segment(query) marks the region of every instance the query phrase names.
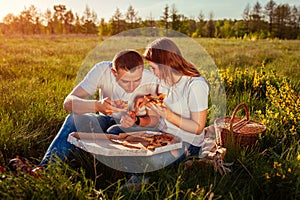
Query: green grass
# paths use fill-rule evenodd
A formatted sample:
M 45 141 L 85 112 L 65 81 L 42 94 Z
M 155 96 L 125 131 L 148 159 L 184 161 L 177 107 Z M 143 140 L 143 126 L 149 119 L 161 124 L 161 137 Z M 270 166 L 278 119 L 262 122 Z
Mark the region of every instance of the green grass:
M 299 86 L 300 41 L 262 40 L 253 41 L 241 40 L 209 39 L 196 39 L 195 41 L 203 46 L 218 66 L 225 87 L 227 102 L 227 115 L 231 114 L 236 105 L 242 102 L 246 103 L 249 107 L 251 118 L 264 122 L 268 128 L 253 148 L 239 150 L 228 147 L 225 162 L 233 162 L 232 172 L 222 176 L 212 169 L 211 165 L 196 162 L 190 167 L 182 165 L 146 174 L 150 177 L 150 184 L 137 193 L 120 190 L 120 186 L 124 181 L 125 175 L 121 172 L 115 171 L 97 162 L 93 162 L 91 155 L 83 153 L 80 162 L 86 164 L 81 168 L 72 168 L 67 164 L 62 163 L 51 167 L 39 177 L 35 178 L 24 173 L 0 172 L 0 195 L 1 199 L 116 199 L 210 199 L 213 195 L 213 199 L 300 199 L 300 158 L 299 135 L 300 105 Z M 49 145 L 61 126 L 65 117 L 68 113 L 62 109 L 63 99 L 70 92 L 74 86 L 77 74 L 82 65 L 98 60 L 98 56 L 87 61 L 85 57 L 92 56 L 91 51 L 104 40 L 98 37 L 82 36 L 67 37 L 63 36 L 44 36 L 20 37 L 0 37 L 0 97 L 0 165 L 5 166 L 11 158 L 17 156 L 26 157 L 33 166 L 39 163 Z M 115 53 L 112 46 L 104 56 L 110 56 Z

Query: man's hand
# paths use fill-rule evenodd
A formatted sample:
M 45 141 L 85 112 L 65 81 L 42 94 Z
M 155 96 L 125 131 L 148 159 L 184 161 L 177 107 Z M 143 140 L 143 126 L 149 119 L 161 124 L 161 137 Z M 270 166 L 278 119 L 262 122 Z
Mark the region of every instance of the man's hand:
M 131 127 L 135 124 L 136 120 L 136 116 L 135 112 L 131 111 L 128 111 L 126 114 L 121 117 L 120 123 L 122 127 L 127 128 Z
M 116 107 L 115 103 L 109 98 L 104 98 L 103 100 L 97 101 L 96 101 L 95 105 L 96 111 L 100 112 L 107 115 L 110 115 L 115 112 L 126 112 L 127 110 L 123 108 L 120 108 Z

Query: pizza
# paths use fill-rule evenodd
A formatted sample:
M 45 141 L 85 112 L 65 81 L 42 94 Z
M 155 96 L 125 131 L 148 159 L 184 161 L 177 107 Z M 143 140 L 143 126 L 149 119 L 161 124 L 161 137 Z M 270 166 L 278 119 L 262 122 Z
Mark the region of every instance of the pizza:
M 152 134 L 148 134 L 144 132 L 143 132 L 135 134 L 121 133 L 118 135 L 111 135 L 107 137 L 113 142 L 116 143 L 121 144 L 126 147 L 137 149 L 145 149 L 153 151 L 154 150 L 159 147 L 162 147 L 170 144 L 174 144 L 175 142 L 175 136 L 171 134 L 164 133 Z
M 164 100 L 166 96 L 165 94 L 160 93 L 157 95 L 151 95 L 153 94 L 144 95 L 144 99 L 145 98 L 147 102 L 151 102 L 155 104 L 162 105 L 164 102 Z

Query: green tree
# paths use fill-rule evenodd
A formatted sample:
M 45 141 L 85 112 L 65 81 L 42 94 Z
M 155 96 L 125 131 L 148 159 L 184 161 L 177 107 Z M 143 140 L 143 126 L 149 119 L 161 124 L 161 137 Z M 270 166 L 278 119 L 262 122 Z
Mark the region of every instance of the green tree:
M 39 34 L 41 33 L 42 25 L 40 20 L 41 18 L 41 14 L 39 13 L 37 8 L 33 5 L 31 5 L 30 7 L 29 5 L 28 12 L 30 13 L 29 15 L 31 19 L 28 20 L 31 22 L 32 26 L 32 30 L 30 32 L 34 33 L 35 34 Z
M 262 12 L 262 8 L 261 4 L 257 1 L 254 6 L 250 16 L 250 25 L 249 23 L 250 32 L 257 32 L 261 30 L 261 26 Z
M 149 17 L 147 17 L 147 19 L 142 22 L 143 26 L 146 27 L 152 27 L 156 26 L 156 21 L 153 19 L 152 14 L 151 12 Z
M 49 34 L 54 34 L 54 24 L 52 16 L 51 10 L 47 9 L 44 14 L 44 17 L 46 25 L 46 33 Z
M 25 10 L 21 11 L 21 12 L 18 19 L 20 20 L 18 20 L 19 24 L 18 22 L 19 27 L 18 27 L 22 34 L 29 34 L 33 32 L 30 32 L 32 28 L 31 29 L 32 25 L 32 18 L 29 11 L 25 8 Z
M 106 23 L 104 19 L 105 18 L 101 18 L 100 23 L 98 29 L 98 34 L 102 36 L 108 36 L 110 33 L 111 32 L 109 28 L 109 24 Z
M 54 13 L 53 20 L 54 28 L 54 32 L 60 34 L 65 33 L 64 24 L 65 18 L 64 20 L 64 15 L 66 11 L 66 7 L 67 6 L 59 4 L 61 5 L 54 5 Z
M 163 16 L 161 16 L 161 22 L 163 26 L 166 30 L 167 32 L 169 28 L 169 21 L 168 23 L 169 17 L 169 7 L 167 3 L 166 6 L 165 5 Z
M 131 5 L 130 5 L 127 10 L 126 14 L 124 15 L 126 16 L 125 19 L 128 24 L 129 22 L 129 27 L 130 29 L 138 27 L 140 19 L 137 15 L 138 13 L 138 11 L 137 13 Z
M 215 22 L 216 26 L 215 24 L 216 29 L 215 36 L 221 38 L 230 38 L 234 36 L 233 22 L 230 20 L 219 20 Z
M 64 15 L 64 25 L 66 33 L 73 33 L 75 28 L 74 26 L 75 18 L 75 17 L 72 11 L 71 10 L 67 11 Z
M 206 22 L 207 36 L 210 37 L 214 37 L 215 31 L 215 24 L 213 18 L 213 12 L 210 12 L 209 15 L 209 19 L 207 23 Z
M 110 21 L 111 29 L 112 32 L 111 33 L 112 35 L 117 34 L 124 30 L 125 30 L 126 24 L 126 23 L 124 19 L 122 19 L 122 15 L 123 16 L 120 10 L 118 9 L 120 8 L 116 8 L 115 12 Z
M 8 13 L 3 19 L 4 26 L 3 27 L 1 32 L 4 34 L 11 34 L 16 33 L 15 26 L 15 24 L 17 17 L 12 14 L 13 13 Z
M 300 38 L 300 8 L 300 6 L 298 10 L 296 6 L 293 6 L 291 9 L 290 28 L 291 26 L 290 37 L 292 39 L 297 39 L 298 37 Z
M 201 10 L 197 18 L 196 29 L 197 38 L 198 37 L 203 37 L 205 34 L 205 21 L 204 19 L 205 17 L 202 11 Z
M 170 14 L 171 22 L 171 26 L 172 30 L 178 31 L 179 30 L 180 22 L 180 18 L 179 18 L 180 16 L 178 14 L 178 10 L 176 8 L 175 4 L 172 4 L 171 11 L 170 10 L 171 16 Z M 168 17 L 168 14 L 167 15 Z
M 189 32 L 190 25 L 190 21 L 187 17 L 183 15 L 179 15 L 180 18 L 179 23 L 179 27 L 177 31 L 179 31 L 181 33 L 188 35 L 190 35 L 190 30 Z
M 81 19 L 83 31 L 83 33 L 90 34 L 96 34 L 98 33 L 97 24 L 96 26 L 97 20 L 97 14 L 88 7 L 90 6 L 86 6 L 85 10 Z
M 289 5 L 288 4 L 284 4 L 276 7 L 275 12 L 274 18 L 275 23 L 274 27 L 275 31 L 275 37 L 282 38 L 280 39 L 286 38 L 287 34 L 288 34 L 286 29 L 286 25 L 290 22 L 290 18 L 291 10 Z
M 75 18 L 75 33 L 80 33 L 84 32 L 83 29 L 80 19 L 79 15 L 76 13 Z
M 196 32 L 197 28 L 197 23 L 195 19 L 191 18 L 188 20 L 189 28 L 189 34 L 187 35 L 192 36 L 193 33 Z
M 242 38 L 246 35 L 248 30 L 247 27 L 247 26 L 244 20 L 237 20 L 239 21 L 235 21 L 234 25 L 233 29 L 234 27 L 234 36 L 238 38 Z
M 268 17 L 269 27 L 269 31 L 272 35 L 273 29 L 274 13 L 275 11 L 276 3 L 272 0 L 271 0 L 266 4 L 264 12 L 267 17 Z
M 245 34 L 247 34 L 245 35 L 249 34 L 250 30 L 250 8 L 251 10 L 250 5 L 248 2 L 243 12 L 243 20 L 246 26 Z

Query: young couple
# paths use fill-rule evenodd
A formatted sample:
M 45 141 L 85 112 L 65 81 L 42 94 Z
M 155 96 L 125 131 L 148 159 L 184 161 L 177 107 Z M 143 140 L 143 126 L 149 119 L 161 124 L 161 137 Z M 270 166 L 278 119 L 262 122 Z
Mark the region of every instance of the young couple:
M 101 62 L 95 65 L 82 81 L 73 90 L 66 98 L 64 104 L 64 109 L 71 112 L 67 117 L 63 125 L 57 135 L 52 142 L 40 164 L 38 169 L 46 167 L 54 155 L 64 161 L 76 147 L 67 141 L 68 135 L 73 132 L 117 133 L 119 131 L 125 132 L 134 129 L 158 130 L 164 132 L 173 134 L 181 138 L 184 144 L 183 155 L 178 155 L 178 159 L 188 156 L 198 155 L 204 138 L 204 129 L 207 115 L 209 90 L 208 85 L 195 66 L 185 59 L 182 55 L 177 45 L 171 40 L 167 38 L 159 38 L 149 44 L 144 53 L 144 58 L 148 63 L 151 71 L 144 69 L 144 64 L 142 56 L 134 50 L 128 50 L 122 51 L 116 54 L 112 62 Z M 157 92 L 166 94 L 163 105 L 159 105 L 153 104 L 147 105 L 147 109 L 141 109 L 133 115 L 125 114 L 128 110 L 122 104 L 129 103 L 129 109 L 133 109 L 138 106 L 133 101 L 136 96 L 148 94 L 156 94 Z M 95 94 L 99 90 L 100 100 L 87 99 Z

